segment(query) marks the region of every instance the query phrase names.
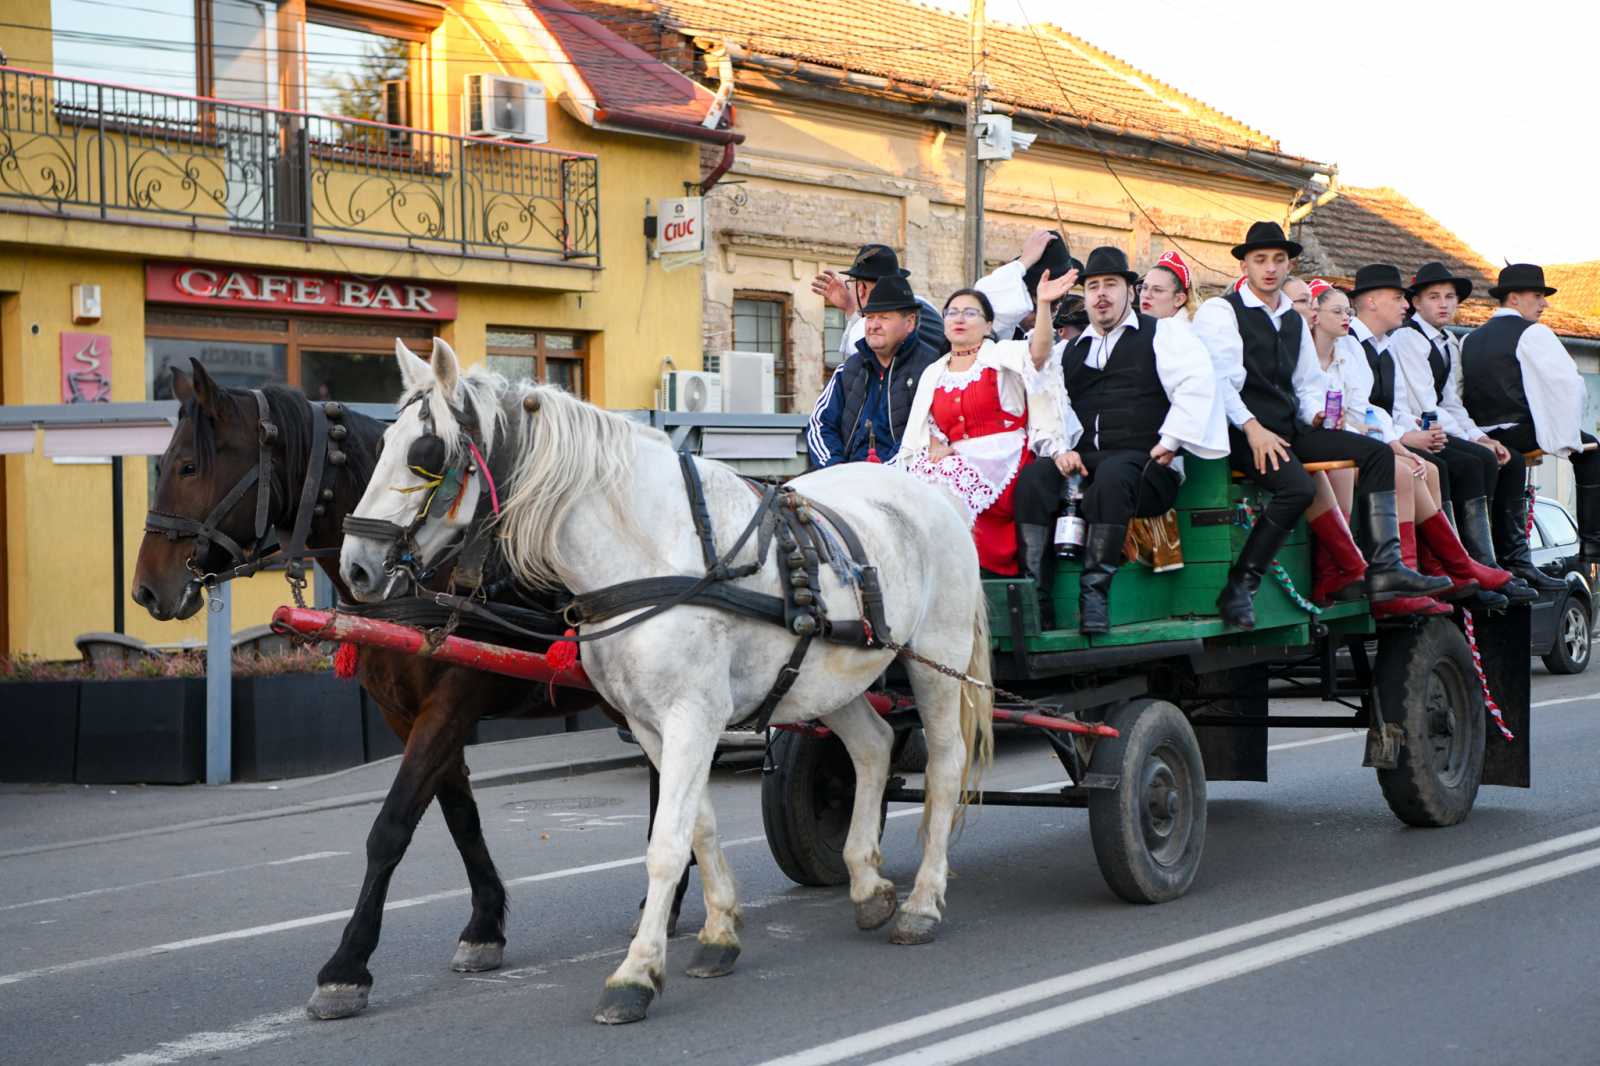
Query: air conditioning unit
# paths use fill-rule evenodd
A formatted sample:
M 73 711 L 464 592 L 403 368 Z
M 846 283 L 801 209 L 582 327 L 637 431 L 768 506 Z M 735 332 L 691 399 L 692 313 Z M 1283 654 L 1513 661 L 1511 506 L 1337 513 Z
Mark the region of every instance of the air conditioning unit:
M 729 412 L 774 413 L 776 409 L 775 358 L 771 353 L 728 351 L 724 353 L 720 362 L 723 391 L 723 409 Z
M 671 411 L 699 413 L 723 411 L 723 407 L 720 374 L 702 371 L 672 371 L 662 375 L 661 400 L 664 409 Z
M 469 136 L 492 137 L 537 143 L 548 141 L 544 87 L 539 81 L 488 74 L 467 74 L 465 80 L 463 102 L 465 131 Z
M 393 127 L 409 127 L 409 87 L 407 79 L 391 79 L 383 81 L 383 112 L 381 121 Z M 400 150 L 409 147 L 410 134 L 405 129 L 389 129 L 384 131 L 388 147 L 394 150 Z

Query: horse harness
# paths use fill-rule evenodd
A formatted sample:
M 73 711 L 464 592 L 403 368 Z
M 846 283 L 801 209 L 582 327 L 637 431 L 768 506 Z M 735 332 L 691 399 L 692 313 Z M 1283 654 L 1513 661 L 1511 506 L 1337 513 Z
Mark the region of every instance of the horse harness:
M 267 536 L 271 527 L 272 446 L 280 441 L 281 430 L 273 420 L 265 392 L 253 388 L 259 419 L 257 460 L 202 520 L 152 509 L 146 513 L 145 532 L 164 535 L 170 541 L 194 538 L 196 546 L 184 564 L 192 575 L 191 584 L 210 588 L 233 579 L 250 576 L 280 561 L 286 565 L 286 576 L 298 605 L 304 607 L 305 559 L 337 554 L 339 548 L 307 549 L 306 544 L 313 518 L 322 515 L 334 496 L 333 489 L 321 487 L 326 466 L 343 467 L 349 458 L 340 446 L 349 434 L 342 422 L 343 408 L 338 402 L 308 403 L 312 420 L 310 453 L 293 526 L 286 541 L 280 528 L 278 547 L 267 550 Z M 252 541 L 245 547 L 220 529 L 220 525 L 253 487 L 256 498 Z M 206 572 L 199 566 L 199 557 L 213 543 L 224 550 L 235 565 L 220 572 Z
M 457 559 L 450 578 L 451 587 L 461 586 L 476 590 L 482 585 L 484 567 L 493 541 L 488 527 L 500 511 L 497 487 L 481 448 L 476 420 L 464 409 L 450 409 L 467 438 L 468 456 L 460 465 L 450 466 L 447 445 L 438 434 L 422 391 L 416 393 L 401 404 L 400 410 L 417 403 L 425 432 L 409 445 L 406 465 L 421 481 L 421 485 L 396 488 L 401 493 L 426 493 L 421 506 L 407 525 L 349 514 L 342 522 L 343 532 L 388 544 L 383 570 L 389 575 L 405 572 L 419 587 L 432 578 L 446 562 Z M 446 517 L 452 517 L 464 496 L 467 483 L 472 476 L 482 476 L 490 509 L 485 513 L 482 498 L 466 535 L 460 538 L 427 569 L 419 568 L 420 551 L 415 536 L 432 514 L 436 500 L 448 499 Z
M 746 479 L 746 484 L 761 497 L 755 512 L 729 550 L 718 557 L 715 534 L 698 469 L 688 452 L 678 454 L 691 514 L 706 568 L 700 577 L 681 575 L 637 579 L 572 596 L 563 609 L 563 619 L 571 626 L 600 623 L 623 614 L 646 609 L 616 625 L 580 635 L 533 632 L 510 623 L 470 597 L 438 592 L 431 598 L 439 605 L 481 619 L 484 623 L 528 637 L 584 643 L 612 635 L 684 604 L 714 607 L 786 628 L 800 639 L 761 704 L 729 728 L 765 732 L 778 704 L 792 687 L 813 641 L 819 637 L 828 642 L 869 649 L 893 647 L 876 568 L 868 563 L 860 538 L 837 512 L 786 487 L 768 486 Z M 820 572 L 825 561 L 857 592 L 860 619 L 831 618 L 821 597 Z M 731 583 L 761 571 L 776 543 L 783 595 L 774 596 L 735 586 Z M 756 542 L 756 560 L 735 566 L 732 561 L 754 537 Z M 847 559 L 829 532 L 828 526 L 843 540 Z

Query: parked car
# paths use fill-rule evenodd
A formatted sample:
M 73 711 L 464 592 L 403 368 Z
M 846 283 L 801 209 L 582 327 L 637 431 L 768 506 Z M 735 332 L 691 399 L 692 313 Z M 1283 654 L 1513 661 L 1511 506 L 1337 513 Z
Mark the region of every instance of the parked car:
M 1567 591 L 1543 597 L 1533 605 L 1531 624 L 1531 655 L 1540 656 L 1551 673 L 1576 674 L 1585 671 L 1591 659 L 1596 607 L 1600 600 L 1600 562 L 1579 558 L 1578 528 L 1571 514 L 1555 500 L 1539 496 L 1536 502 L 1534 526 L 1529 537 L 1533 562 L 1549 575 L 1566 581 Z

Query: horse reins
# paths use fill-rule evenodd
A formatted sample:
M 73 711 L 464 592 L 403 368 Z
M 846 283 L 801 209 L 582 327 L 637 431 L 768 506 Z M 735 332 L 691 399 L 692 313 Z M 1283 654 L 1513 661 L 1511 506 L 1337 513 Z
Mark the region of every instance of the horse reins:
M 311 418 L 311 449 L 293 527 L 276 549 L 264 550 L 271 523 L 272 447 L 281 440 L 281 431 L 274 421 L 264 391 L 252 388 L 258 411 L 258 459 L 202 520 L 152 509 L 146 513 L 145 532 L 164 535 L 168 540 L 193 539 L 196 545 L 184 564 L 191 574 L 190 588 L 210 588 L 233 579 L 249 576 L 281 561 L 286 564 L 286 576 L 298 605 L 304 606 L 301 593 L 305 586 L 305 559 L 337 554 L 338 549 L 306 549 L 312 519 L 325 513 L 325 505 L 333 499 L 333 489 L 321 487 L 325 466 L 343 467 L 349 455 L 339 446 L 348 436 L 348 428 L 342 424 L 344 409 L 338 402 L 317 403 L 307 400 Z M 254 486 L 256 498 L 253 537 L 247 548 L 219 528 Z M 205 571 L 198 559 L 212 544 L 222 548 L 235 565 L 220 571 Z

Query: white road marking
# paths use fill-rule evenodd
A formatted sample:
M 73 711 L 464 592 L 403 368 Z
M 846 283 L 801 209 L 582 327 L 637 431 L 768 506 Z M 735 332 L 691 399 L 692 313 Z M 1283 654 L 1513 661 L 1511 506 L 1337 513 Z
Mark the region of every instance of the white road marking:
M 1592 695 L 1569 697 L 1544 700 L 1532 703 L 1530 707 L 1535 708 L 1580 702 L 1587 702 L 1594 701 L 1600 698 Z
M 1476 883 L 1449 890 L 1254 947 L 1018 1018 L 1013 1018 L 881 1061 L 875 1066 L 951 1066 L 1155 1002 L 1165 1002 L 1178 995 L 1342 945 L 1405 925 L 1600 867 L 1600 849 L 1591 849 Z
M 1337 741 L 1363 738 L 1365 734 L 1361 732 L 1348 732 L 1296 741 L 1286 742 L 1268 746 L 1267 751 L 1271 752 L 1295 749 Z
M 836 1040 L 771 1060 L 761 1066 L 823 1066 L 932 1035 L 938 1031 L 974 1022 L 1076 991 L 1275 934 L 1351 911 L 1373 906 L 1600 841 L 1600 828 L 1592 828 L 1310 905 L 987 996 Z
M 194 1033 L 175 1041 L 160 1044 L 150 1051 L 129 1054 L 115 1060 L 93 1066 L 166 1066 L 199 1056 L 212 1056 L 269 1042 L 286 1035 L 286 1027 L 305 1020 L 304 1008 L 297 1008 L 260 1016 L 228 1030 Z
M 0 905 L 1 912 L 48 904 L 72 901 L 142 888 L 272 867 L 284 866 L 347 855 L 347 851 L 323 851 L 232 867 L 207 870 L 115 886 L 108 886 L 65 895 Z

